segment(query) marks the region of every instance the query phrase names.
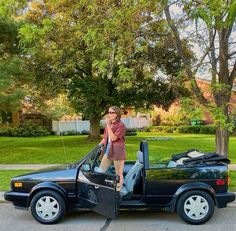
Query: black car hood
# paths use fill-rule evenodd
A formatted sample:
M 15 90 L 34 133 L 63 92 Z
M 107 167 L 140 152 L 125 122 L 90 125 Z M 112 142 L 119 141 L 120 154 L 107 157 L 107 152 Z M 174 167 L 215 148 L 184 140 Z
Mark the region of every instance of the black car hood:
M 34 173 L 38 173 L 49 172 L 58 171 L 70 169 L 76 168 L 77 166 L 73 164 L 60 164 L 62 165 L 58 165 L 54 166 L 41 169 L 40 169 L 36 171 L 34 171 Z
M 16 181 L 25 180 L 29 181 L 34 180 L 43 180 L 41 181 L 48 180 L 55 180 L 63 178 L 68 178 L 75 177 L 77 170 L 77 166 L 79 165 L 72 165 L 65 164 L 61 165 L 45 168 L 35 171 L 25 174 L 14 177 L 12 180 Z

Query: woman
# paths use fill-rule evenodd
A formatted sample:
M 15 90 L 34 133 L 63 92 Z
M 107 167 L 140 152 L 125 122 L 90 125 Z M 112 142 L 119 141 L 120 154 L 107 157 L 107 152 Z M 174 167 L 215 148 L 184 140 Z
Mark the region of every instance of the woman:
M 117 185 L 117 191 L 120 191 L 122 187 L 123 183 L 123 170 L 126 157 L 125 142 L 125 136 L 126 128 L 123 122 L 120 120 L 122 112 L 120 108 L 116 106 L 113 106 L 108 109 L 108 114 L 105 120 L 105 125 L 104 136 L 101 142 L 99 143 L 103 144 L 103 153 L 103 157 L 101 161 L 100 168 L 102 172 L 105 172 L 109 166 L 113 163 L 114 163 L 115 170 L 117 175 L 119 175 L 120 179 L 119 183 Z

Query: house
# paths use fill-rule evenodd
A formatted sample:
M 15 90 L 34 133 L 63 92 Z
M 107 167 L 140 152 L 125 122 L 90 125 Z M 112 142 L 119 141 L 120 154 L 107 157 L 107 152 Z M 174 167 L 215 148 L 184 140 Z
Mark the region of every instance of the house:
M 36 123 L 36 124 L 44 126 L 50 129 L 52 127 L 51 122 L 51 120 L 46 117 L 33 103 L 31 99 L 28 97 L 24 97 L 26 98 L 22 101 L 21 106 L 19 110 L 14 112 L 8 112 L 0 111 L 0 127 L 4 127 L 8 126 L 17 127 L 21 124 L 28 122 Z
M 10 112 L 0 111 L 0 127 L 3 127 L 11 125 L 11 126 L 16 127 L 19 125 L 19 113 L 17 112 Z
M 168 111 L 165 111 L 160 108 L 154 106 L 154 116 L 153 116 L 155 119 L 154 124 L 170 125 L 174 125 L 172 124 L 174 120 L 178 120 L 180 116 L 181 106 L 178 101 L 175 101 L 171 106 Z M 211 87 L 210 89 L 211 82 L 210 80 L 199 78 L 197 78 L 197 83 L 203 92 L 205 97 L 213 100 L 213 97 L 211 93 Z M 232 91 L 231 101 L 229 107 L 229 111 L 232 112 L 236 109 L 236 83 L 234 83 Z M 209 112 L 203 112 L 204 116 L 204 124 L 212 124 L 213 120 Z

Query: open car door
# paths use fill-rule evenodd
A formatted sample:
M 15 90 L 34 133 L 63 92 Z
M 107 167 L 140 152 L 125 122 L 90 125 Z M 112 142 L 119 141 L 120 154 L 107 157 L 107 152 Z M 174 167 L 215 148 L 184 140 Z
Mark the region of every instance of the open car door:
M 112 219 L 116 218 L 118 214 L 118 207 L 117 203 L 118 201 L 117 197 L 116 188 L 119 178 L 117 175 L 108 174 L 94 171 L 99 164 L 98 158 L 99 160 L 99 149 L 98 152 L 90 155 L 89 156 L 80 167 L 78 175 L 77 182 L 78 198 L 80 203 L 83 207 L 88 208 L 97 213 L 105 216 Z

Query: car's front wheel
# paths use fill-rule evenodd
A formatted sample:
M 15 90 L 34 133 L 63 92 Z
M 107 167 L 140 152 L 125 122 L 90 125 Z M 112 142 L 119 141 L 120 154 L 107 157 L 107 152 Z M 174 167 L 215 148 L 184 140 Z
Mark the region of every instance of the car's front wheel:
M 31 208 L 31 212 L 34 218 L 39 222 L 45 224 L 54 224 L 58 222 L 64 216 L 66 207 L 65 202 L 62 196 L 58 193 L 54 191 L 50 190 L 45 190 L 38 192 L 32 199 L 30 205 Z
M 207 192 L 198 190 L 193 190 L 185 193 L 179 198 L 177 205 L 177 212 L 184 221 L 190 224 L 199 225 L 204 223 L 208 221 L 212 216 L 214 212 L 214 203 L 212 198 Z

